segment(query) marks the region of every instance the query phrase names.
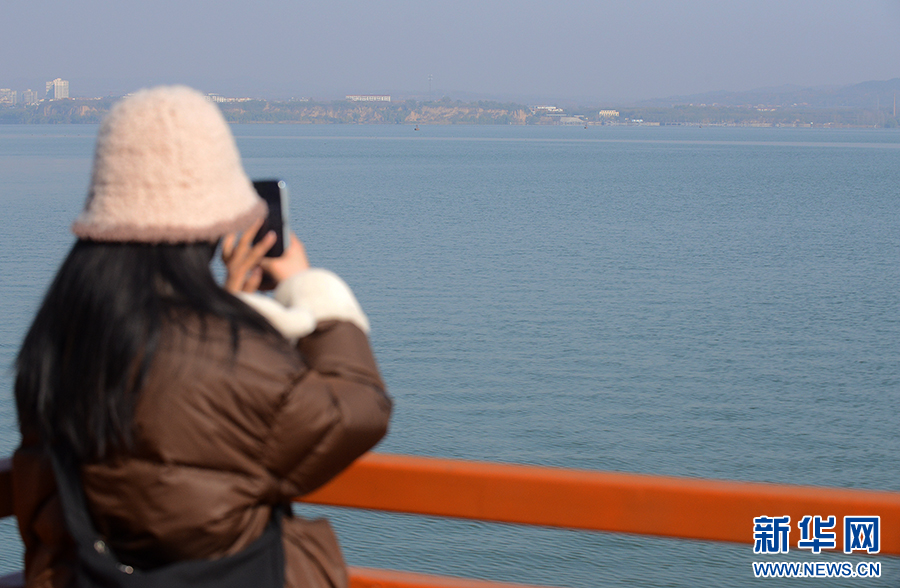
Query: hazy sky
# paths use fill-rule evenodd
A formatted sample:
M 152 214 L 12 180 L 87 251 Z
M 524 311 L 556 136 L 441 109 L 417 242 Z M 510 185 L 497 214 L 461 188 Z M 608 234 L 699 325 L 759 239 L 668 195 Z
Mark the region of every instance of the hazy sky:
M 539 98 L 596 102 L 660 97 L 716 90 L 744 90 L 787 84 L 806 86 L 851 83 L 900 77 L 900 0 L 755 0 L 749 3 L 726 0 L 555 0 L 456 0 L 452 1 L 346 0 L 313 3 L 294 0 L 150 0 L 3 0 L 0 15 L 0 86 L 23 90 L 59 76 L 69 80 L 73 97 L 119 93 L 158 83 L 187 83 L 207 92 L 277 98 L 309 96 L 322 99 L 338 98 L 347 93 L 426 94 L 431 74 L 435 93 L 458 95 L 467 93 L 523 100 Z

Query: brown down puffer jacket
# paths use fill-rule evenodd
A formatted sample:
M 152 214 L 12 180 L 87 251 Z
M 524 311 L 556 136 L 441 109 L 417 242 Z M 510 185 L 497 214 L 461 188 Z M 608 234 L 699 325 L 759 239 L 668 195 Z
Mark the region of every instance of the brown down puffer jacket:
M 309 492 L 325 483 L 380 440 L 387 430 L 391 407 L 365 333 L 368 323 L 348 289 L 343 309 L 315 302 L 322 282 L 331 295 L 347 286 L 329 272 L 306 281 L 289 302 L 312 312 L 315 331 L 300 338 L 295 347 L 252 332 L 241 331 L 239 349 L 233 354 L 228 326 L 218 319 L 208 320 L 205 335 L 197 318 L 166 326 L 135 411 L 135 451 L 111 461 L 82 466 L 82 476 L 95 524 L 121 560 L 143 567 L 184 559 L 219 557 L 239 551 L 261 534 L 270 516 L 271 506 Z M 25 547 L 26 586 L 63 588 L 71 583 L 74 549 L 66 532 L 52 471 L 34 433 L 26 429 L 13 461 L 14 505 Z M 287 588 L 346 587 L 346 569 L 329 523 L 290 517 L 283 522 Z

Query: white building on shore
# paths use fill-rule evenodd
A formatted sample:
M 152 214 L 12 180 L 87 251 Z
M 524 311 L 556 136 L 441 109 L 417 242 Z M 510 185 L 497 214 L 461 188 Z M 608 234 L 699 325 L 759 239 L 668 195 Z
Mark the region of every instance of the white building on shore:
M 533 106 L 531 111 L 535 114 L 556 114 L 560 115 L 564 113 L 563 109 L 556 106 L 548 105 Z
M 379 102 L 391 102 L 391 95 L 346 95 L 345 99 L 349 101 L 357 101 L 368 102 L 372 101 Z
M 69 98 L 69 81 L 57 78 L 52 81 L 46 82 L 46 97 L 52 100 L 65 99 Z

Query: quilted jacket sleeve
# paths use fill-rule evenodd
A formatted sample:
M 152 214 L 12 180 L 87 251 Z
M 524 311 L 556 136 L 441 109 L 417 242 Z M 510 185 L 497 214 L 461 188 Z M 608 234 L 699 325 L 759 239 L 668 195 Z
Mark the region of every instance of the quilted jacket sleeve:
M 25 571 L 26 585 L 30 588 L 61 588 L 69 585 L 73 578 L 75 563 L 75 547 L 66 530 L 61 505 L 56 492 L 56 487 L 51 465 L 41 450 L 37 435 L 34 431 L 24 430 L 22 443 L 13 456 L 13 488 L 14 510 L 25 549 Z
M 299 339 L 297 346 L 308 368 L 286 393 L 271 429 L 266 467 L 283 480 L 279 493 L 284 498 L 305 494 L 324 484 L 373 446 L 386 434 L 392 406 L 367 339 L 368 321 L 349 289 L 338 277 L 324 270 L 310 270 L 282 284 L 275 295 L 288 308 L 303 308 L 316 317 L 317 326 L 314 332 Z

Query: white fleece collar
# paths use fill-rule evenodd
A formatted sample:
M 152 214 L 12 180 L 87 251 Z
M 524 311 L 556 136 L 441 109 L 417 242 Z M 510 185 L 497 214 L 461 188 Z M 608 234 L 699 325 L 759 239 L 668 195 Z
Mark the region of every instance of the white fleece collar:
M 354 324 L 368 335 L 370 328 L 369 321 L 349 287 L 342 279 L 332 272 L 319 268 L 312 268 L 295 275 L 279 284 L 274 293 L 274 298 L 256 293 L 238 293 L 237 297 L 256 310 L 289 340 L 296 340 L 313 332 L 319 322 L 330 320 L 344 320 Z

